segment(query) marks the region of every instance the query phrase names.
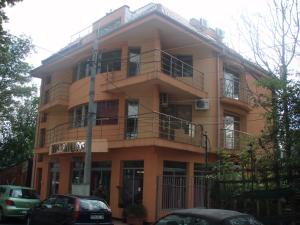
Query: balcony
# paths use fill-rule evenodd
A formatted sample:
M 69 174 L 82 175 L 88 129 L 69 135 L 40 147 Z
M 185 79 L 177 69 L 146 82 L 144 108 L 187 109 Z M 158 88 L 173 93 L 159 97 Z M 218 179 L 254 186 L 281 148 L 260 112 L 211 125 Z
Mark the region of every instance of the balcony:
M 46 90 L 42 96 L 40 109 L 38 110 L 43 111 L 47 111 L 51 109 L 56 106 L 68 107 L 69 95 L 69 91 L 70 83 L 59 83 L 55 85 Z
M 156 49 L 134 55 L 124 62 L 122 62 L 122 68 L 127 68 L 127 72 L 121 74 L 111 70 L 108 68 L 113 68 L 114 62 L 110 62 L 106 65 L 108 69 L 106 74 L 107 78 L 106 86 L 106 90 L 111 92 L 115 91 L 126 90 L 126 88 L 131 88 L 137 85 L 141 85 L 158 84 L 165 88 L 173 90 L 175 92 L 182 91 L 201 98 L 207 97 L 207 94 L 204 90 L 204 74 L 194 67 L 170 54 L 166 52 Z
M 245 150 L 249 144 L 254 142 L 255 138 L 254 136 L 248 133 L 237 130 L 226 129 L 222 129 L 221 132 L 223 135 L 223 137 L 221 145 L 223 148 L 229 152 L 240 152 L 241 150 Z
M 247 86 L 243 84 L 239 81 L 230 79 L 223 79 L 221 83 L 221 92 L 222 96 L 221 101 L 222 103 L 236 106 L 244 110 L 250 112 L 251 108 L 250 102 L 251 92 Z
M 144 146 L 158 146 L 168 148 L 173 148 L 181 150 L 187 150 L 197 152 L 201 151 L 202 147 L 203 130 L 202 126 L 176 117 L 156 112 L 154 112 L 123 118 L 103 118 L 96 121 L 96 125 L 93 129 L 93 139 L 104 139 L 108 141 L 108 149 L 118 148 L 122 148 Z M 77 122 L 72 124 L 68 123 L 62 124 L 57 126 L 52 129 L 47 130 L 46 141 L 46 146 L 51 146 L 52 144 L 70 141 L 86 141 L 86 127 L 71 127 L 77 124 L 85 124 L 83 123 Z M 115 125 L 106 123 L 108 121 L 119 121 Z

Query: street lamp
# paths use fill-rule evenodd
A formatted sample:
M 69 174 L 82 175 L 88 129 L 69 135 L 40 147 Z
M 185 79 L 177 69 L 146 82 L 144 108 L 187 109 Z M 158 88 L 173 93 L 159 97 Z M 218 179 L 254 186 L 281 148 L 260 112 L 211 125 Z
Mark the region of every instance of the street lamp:
M 254 176 L 253 171 L 254 173 L 253 169 L 254 171 L 253 160 L 254 162 L 253 158 L 254 148 L 253 150 L 253 145 L 252 143 L 248 144 L 247 149 L 247 150 L 250 156 L 251 173 L 251 189 L 253 193 L 254 187 Z

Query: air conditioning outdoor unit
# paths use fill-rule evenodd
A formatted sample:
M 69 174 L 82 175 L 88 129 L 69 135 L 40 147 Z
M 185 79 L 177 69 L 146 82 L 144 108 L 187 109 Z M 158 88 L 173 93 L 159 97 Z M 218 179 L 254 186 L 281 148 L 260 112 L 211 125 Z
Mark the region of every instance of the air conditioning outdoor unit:
M 196 99 L 195 102 L 195 110 L 208 110 L 209 108 L 209 99 Z
M 169 97 L 167 93 L 160 93 L 160 105 L 163 106 L 168 106 L 168 99 Z

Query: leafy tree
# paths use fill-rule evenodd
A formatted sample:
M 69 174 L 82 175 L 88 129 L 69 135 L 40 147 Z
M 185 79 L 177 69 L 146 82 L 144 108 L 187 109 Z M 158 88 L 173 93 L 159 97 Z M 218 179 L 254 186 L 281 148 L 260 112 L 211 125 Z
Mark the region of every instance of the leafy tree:
M 259 81 L 259 85 L 264 87 L 270 90 L 271 96 L 257 96 L 259 101 L 256 102 L 267 110 L 266 118 L 268 119 L 269 123 L 261 142 L 261 145 L 266 151 L 273 150 L 278 161 L 283 155 L 287 158 L 291 158 L 293 148 L 295 148 L 294 144 L 296 140 L 300 138 L 298 132 L 300 128 L 299 121 L 299 112 L 297 109 L 299 94 L 297 91 L 299 83 L 292 82 L 291 76 L 295 73 L 293 69 L 295 61 L 299 52 L 300 30 L 300 9 L 298 0 L 273 0 L 267 11 L 267 15 L 255 15 L 255 17 L 250 17 L 242 16 L 242 22 L 241 31 L 244 37 L 252 51 L 255 62 L 266 70 L 269 74 L 269 78 Z
M 3 9 L 4 7 L 13 5 L 21 0 L 1 0 L 0 3 L 0 168 L 6 167 L 29 158 L 32 154 L 35 127 L 35 123 L 37 111 L 37 102 L 36 95 L 36 89 L 30 84 L 31 78 L 29 74 L 30 66 L 25 60 L 32 50 L 33 47 L 30 39 L 24 36 L 18 37 L 10 34 L 3 29 L 3 22 L 7 21 L 8 19 Z
M 2 142 L 0 142 L 0 169 L 3 168 L 8 167 L 31 158 L 33 153 L 32 151 L 34 146 L 35 127 L 36 123 L 37 115 L 38 101 L 39 101 L 37 97 L 32 97 L 25 100 L 17 109 L 10 113 L 9 118 L 2 127 L 1 134 L 2 138 Z

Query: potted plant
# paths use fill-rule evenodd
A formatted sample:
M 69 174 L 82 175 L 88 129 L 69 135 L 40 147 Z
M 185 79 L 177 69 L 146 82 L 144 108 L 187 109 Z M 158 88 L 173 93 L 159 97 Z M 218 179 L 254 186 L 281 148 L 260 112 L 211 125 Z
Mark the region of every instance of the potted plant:
M 124 209 L 124 215 L 127 219 L 127 224 L 132 225 L 143 225 L 143 222 L 147 215 L 145 207 L 141 204 L 132 204 L 130 205 Z

